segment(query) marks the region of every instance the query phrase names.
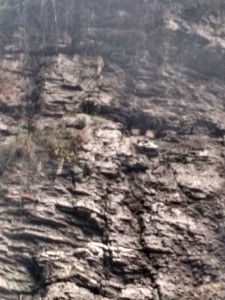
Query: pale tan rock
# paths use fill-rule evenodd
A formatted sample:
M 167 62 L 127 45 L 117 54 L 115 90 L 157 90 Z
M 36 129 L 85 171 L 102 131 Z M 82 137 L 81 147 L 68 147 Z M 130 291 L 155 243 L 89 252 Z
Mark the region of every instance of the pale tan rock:
M 145 134 L 146 137 L 150 139 L 155 139 L 155 133 L 153 131 L 149 130 L 147 130 Z
M 132 128 L 131 130 L 131 134 L 134 136 L 139 136 L 140 134 L 140 130 L 136 128 Z

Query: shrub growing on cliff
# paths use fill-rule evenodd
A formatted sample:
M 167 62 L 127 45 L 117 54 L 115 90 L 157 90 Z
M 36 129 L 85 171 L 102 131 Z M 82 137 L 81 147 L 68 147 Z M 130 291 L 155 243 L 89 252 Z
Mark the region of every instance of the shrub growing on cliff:
M 27 134 L 21 134 L 15 137 L 11 137 L 10 139 L 6 139 L 6 141 L 0 145 L 0 171 L 2 175 L 6 169 L 13 167 L 11 166 L 17 166 L 17 164 L 22 162 L 25 161 L 30 161 L 30 162 L 34 161 L 35 155 L 35 149 L 36 147 L 34 143 L 28 138 Z
M 68 131 L 63 131 L 59 128 L 55 129 L 43 130 L 37 130 L 29 134 L 25 133 L 6 139 L 6 141 L 0 144 L 0 173 L 3 174 L 7 170 L 17 168 L 29 172 L 38 168 L 39 163 L 48 160 L 55 162 L 57 168 L 63 167 L 64 163 L 73 164 L 76 159 L 76 153 L 82 142 L 82 135 L 78 130 L 75 134 Z

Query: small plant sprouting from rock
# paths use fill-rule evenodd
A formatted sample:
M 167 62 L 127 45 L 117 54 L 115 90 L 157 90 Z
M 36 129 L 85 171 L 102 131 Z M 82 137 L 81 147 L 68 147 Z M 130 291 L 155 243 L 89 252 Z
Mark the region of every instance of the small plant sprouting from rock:
M 31 162 L 35 162 L 35 158 L 36 146 L 34 142 L 28 138 L 27 134 L 21 134 L 12 138 L 5 140 L 5 142 L 0 145 L 0 170 L 1 174 L 3 174 L 5 170 L 6 170 L 15 166 L 20 168 L 24 167 L 20 164 Z M 31 164 L 29 168 L 32 168 Z
M 0 171 L 2 175 L 6 170 L 18 169 L 28 172 L 36 172 L 40 164 L 43 166 L 47 161 L 55 164 L 57 169 L 65 167 L 63 164 L 72 165 L 76 162 L 77 153 L 87 141 L 87 135 L 81 130 L 77 130 L 72 132 L 69 130 L 62 130 L 58 128 L 56 129 L 40 130 L 36 130 L 28 135 L 27 133 L 22 133 L 16 136 L 6 139 L 6 141 L 0 144 Z

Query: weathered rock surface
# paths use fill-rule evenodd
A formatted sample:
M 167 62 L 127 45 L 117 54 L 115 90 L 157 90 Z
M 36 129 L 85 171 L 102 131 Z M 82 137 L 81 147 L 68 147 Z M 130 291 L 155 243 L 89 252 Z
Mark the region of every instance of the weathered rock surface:
M 0 61 L 0 169 L 1 173 L 0 202 L 0 299 L 19 300 L 115 299 L 156 300 L 221 300 L 225 299 L 225 126 L 224 97 L 225 91 L 224 74 L 225 42 L 223 16 L 225 9 L 223 1 L 199 1 L 175 2 L 167 1 L 77 1 L 77 14 L 71 0 L 64 6 L 70 8 L 73 16 L 80 13 L 81 17 L 76 19 L 78 31 L 65 30 L 64 35 L 58 37 L 56 50 L 42 48 L 39 52 L 32 49 L 27 60 L 24 43 L 16 43 L 18 31 L 5 46 Z

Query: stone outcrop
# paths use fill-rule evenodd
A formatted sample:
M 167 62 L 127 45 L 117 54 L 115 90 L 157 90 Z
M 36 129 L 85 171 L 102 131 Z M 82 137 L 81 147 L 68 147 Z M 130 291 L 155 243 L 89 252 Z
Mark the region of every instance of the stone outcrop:
M 189 1 L 181 3 L 177 1 L 75 1 L 69 0 L 67 4 L 55 1 L 58 18 L 58 34 L 49 46 L 43 45 L 39 48 L 28 40 L 29 52 L 22 37 L 25 30 L 32 40 L 34 31 L 21 27 L 11 28 L 8 38 L 1 40 L 2 48 L 0 63 L 0 170 L 1 174 L 0 201 L 0 299 L 17 300 L 117 299 L 122 300 L 225 300 L 225 190 L 224 158 L 225 154 L 224 70 L 223 66 L 225 43 L 223 17 L 225 10 L 223 1 Z M 63 21 L 67 11 L 71 27 L 65 28 Z

